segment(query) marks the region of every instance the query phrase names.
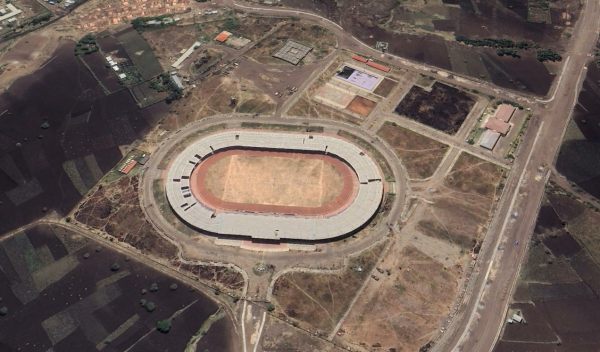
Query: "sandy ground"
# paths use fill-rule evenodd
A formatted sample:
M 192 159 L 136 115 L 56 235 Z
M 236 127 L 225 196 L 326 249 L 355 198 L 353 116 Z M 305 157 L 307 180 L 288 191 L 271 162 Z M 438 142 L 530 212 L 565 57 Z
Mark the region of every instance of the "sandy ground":
M 286 206 L 319 207 L 330 202 L 340 195 L 344 183 L 339 172 L 331 165 L 322 160 L 307 158 L 268 157 L 241 155 L 231 155 L 220 160 L 208 170 L 207 179 L 207 186 L 211 193 L 222 200 L 235 203 L 262 204 Z

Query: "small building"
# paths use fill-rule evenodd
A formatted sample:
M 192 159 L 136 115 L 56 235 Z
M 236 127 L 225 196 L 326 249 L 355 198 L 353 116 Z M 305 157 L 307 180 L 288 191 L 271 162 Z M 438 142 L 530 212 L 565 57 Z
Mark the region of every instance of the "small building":
M 233 34 L 227 31 L 222 31 L 218 36 L 214 38 L 215 41 L 223 43 Z
M 501 104 L 498 108 L 496 112 L 495 117 L 497 119 L 508 123 L 513 115 L 516 109 L 514 106 L 507 104 Z
M 514 322 L 521 323 L 523 320 L 523 318 L 517 314 L 515 314 L 517 313 L 513 314 L 512 318 L 511 318 Z
M 180 79 L 177 75 L 176 73 L 172 73 L 171 76 L 171 78 L 176 85 L 179 89 L 184 89 L 184 87 L 181 80 Z
M 119 71 L 119 68 L 116 64 L 112 66 L 112 68 L 115 72 Z
M 355 60 L 363 63 L 367 63 L 368 61 L 368 60 L 364 58 L 357 55 L 354 55 L 353 58 Z
M 492 130 L 487 129 L 484 133 L 479 143 L 480 146 L 489 150 L 493 150 L 501 135 L 497 132 Z
M 510 129 L 510 125 L 507 123 L 498 119 L 491 117 L 487 122 L 485 126 L 487 129 L 495 131 L 503 135 L 506 135 Z
M 126 79 L 127 75 L 126 77 L 126 74 L 122 73 L 117 76 L 121 79 Z
M 387 73 L 388 72 L 390 71 L 390 68 L 378 64 L 373 62 L 367 62 L 366 64 L 369 66 L 377 69 Z
M 126 175 L 127 174 L 132 170 L 137 163 L 137 161 L 133 160 L 129 160 L 128 162 L 123 165 L 119 171 L 124 174 Z
M 286 61 L 296 66 L 312 49 L 311 47 L 301 44 L 291 40 L 288 40 L 284 45 L 273 54 L 273 57 Z

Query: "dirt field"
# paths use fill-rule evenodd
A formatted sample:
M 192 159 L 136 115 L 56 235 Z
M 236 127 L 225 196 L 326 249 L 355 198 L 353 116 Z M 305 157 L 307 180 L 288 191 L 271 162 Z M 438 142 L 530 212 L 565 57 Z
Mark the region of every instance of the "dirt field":
M 357 113 L 363 117 L 367 117 L 376 106 L 376 102 L 370 100 L 360 96 L 356 96 L 352 101 L 347 107 L 348 110 Z
M 2 299 L 0 305 L 8 309 L 7 315 L 0 317 L 0 345 L 3 351 L 50 350 L 58 352 L 103 350 L 108 351 L 142 351 L 175 349 L 182 351 L 208 318 L 220 310 L 214 301 L 183 283 L 87 238 L 56 225 L 38 225 L 0 241 L 0 295 Z M 232 322 L 226 314 L 215 323 L 220 333 L 201 339 L 198 345 L 198 350 L 225 351 L 240 350 L 236 342 L 237 338 Z M 156 321 L 170 319 L 172 323 L 170 334 L 162 334 L 156 331 Z M 148 292 L 151 284 L 157 284 L 158 291 Z M 112 265 L 118 265 L 117 270 L 111 269 Z M 175 283 L 175 290 L 169 287 Z
M 292 352 L 304 352 L 308 351 L 313 352 L 341 352 L 345 350 L 332 344 L 321 338 L 316 337 L 302 330 L 289 325 L 273 318 L 269 317 L 267 323 L 265 324 L 263 333 L 261 337 L 260 346 L 263 352 L 279 352 L 283 351 Z
M 475 98 L 468 94 L 458 89 L 436 82 L 429 92 L 418 86 L 413 86 L 394 111 L 399 115 L 404 116 L 431 127 L 452 135 L 457 132 L 468 115 L 475 103 Z
M 427 204 L 424 215 L 418 223 L 417 229 L 424 234 L 431 237 L 444 239 L 463 248 L 464 250 L 473 248 L 487 231 L 487 224 L 491 216 L 496 199 L 501 195 L 506 170 L 464 152 L 459 155 L 453 168 L 446 176 L 443 182 L 433 195 L 434 204 Z
M 381 280 L 377 281 L 371 279 L 342 326 L 346 334 L 338 339 L 350 345 L 360 345 L 370 350 L 374 348 L 378 351 L 417 351 L 430 340 L 440 323 L 449 312 L 457 290 L 461 270 L 457 268 L 448 268 L 410 245 L 404 248 L 395 245 L 388 253 L 379 267 L 385 274 L 375 273 Z
M 432 176 L 447 152 L 449 146 L 396 125 L 391 122 L 386 122 L 376 134 L 382 138 L 392 147 L 406 168 L 410 178 L 417 179 L 424 179 Z
M 273 294 L 277 304 L 275 313 L 288 317 L 297 322 L 303 327 L 312 331 L 318 330 L 325 334 L 329 333 L 339 320 L 347 308 L 363 281 L 369 279 L 370 273 L 386 245 L 382 243 L 365 251 L 356 257 L 350 257 L 348 266 L 338 273 L 330 274 L 317 274 L 296 272 L 283 275 L 277 280 Z
M 239 77 L 238 75 L 228 76 L 213 75 L 197 87 L 191 91 L 191 93 L 181 100 L 177 109 L 167 116 L 163 122 L 163 128 L 175 130 L 188 123 L 210 116 L 217 114 L 224 114 L 232 112 L 245 113 L 273 114 L 275 107 L 275 103 L 270 97 L 257 88 L 251 80 Z M 232 106 L 231 99 L 232 96 L 236 98 L 237 103 Z
M 310 46 L 313 50 L 301 61 L 301 64 L 310 64 L 329 55 L 337 45 L 337 40 L 334 34 L 327 29 L 317 25 L 311 25 L 305 24 L 299 21 L 291 21 L 281 25 L 277 31 L 256 44 L 247 54 L 248 57 L 260 63 L 267 64 L 292 65 L 287 62 L 271 56 L 288 40 L 292 40 L 304 45 Z
M 234 154 L 218 161 L 207 170 L 206 180 L 207 188 L 214 196 L 227 202 L 287 206 L 312 207 L 320 207 L 329 203 L 339 196 L 342 190 L 344 182 L 340 173 L 333 165 L 315 158 L 275 157 L 254 155 Z

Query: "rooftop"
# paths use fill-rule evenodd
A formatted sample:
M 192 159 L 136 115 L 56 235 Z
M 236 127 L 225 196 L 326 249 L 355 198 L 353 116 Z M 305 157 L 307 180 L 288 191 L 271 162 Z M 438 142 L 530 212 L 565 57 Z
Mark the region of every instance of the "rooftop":
M 214 40 L 222 43 L 226 41 L 226 40 L 233 34 L 227 31 L 222 31 L 218 36 L 214 38 Z
M 492 130 L 486 130 L 483 135 L 479 143 L 480 146 L 489 150 L 493 150 L 501 135 L 497 132 Z
M 488 121 L 485 126 L 487 129 L 495 131 L 503 135 L 506 135 L 510 129 L 510 125 L 507 123 L 498 119 L 491 117 Z
M 293 64 L 296 65 L 312 50 L 312 48 L 296 42 L 289 39 L 272 57 L 278 58 Z
M 505 122 L 509 122 L 516 109 L 515 108 L 514 106 L 507 104 L 501 104 L 498 108 L 496 112 L 495 118 Z

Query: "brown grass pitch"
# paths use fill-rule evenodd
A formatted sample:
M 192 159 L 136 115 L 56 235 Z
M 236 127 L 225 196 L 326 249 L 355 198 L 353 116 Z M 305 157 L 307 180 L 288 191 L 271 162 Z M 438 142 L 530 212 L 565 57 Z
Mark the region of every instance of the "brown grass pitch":
M 192 175 L 193 194 L 204 203 L 217 209 L 313 215 L 324 214 L 339 210 L 347 205 L 356 191 L 356 176 L 344 162 L 328 156 L 296 153 L 231 150 L 210 157 L 197 168 Z

